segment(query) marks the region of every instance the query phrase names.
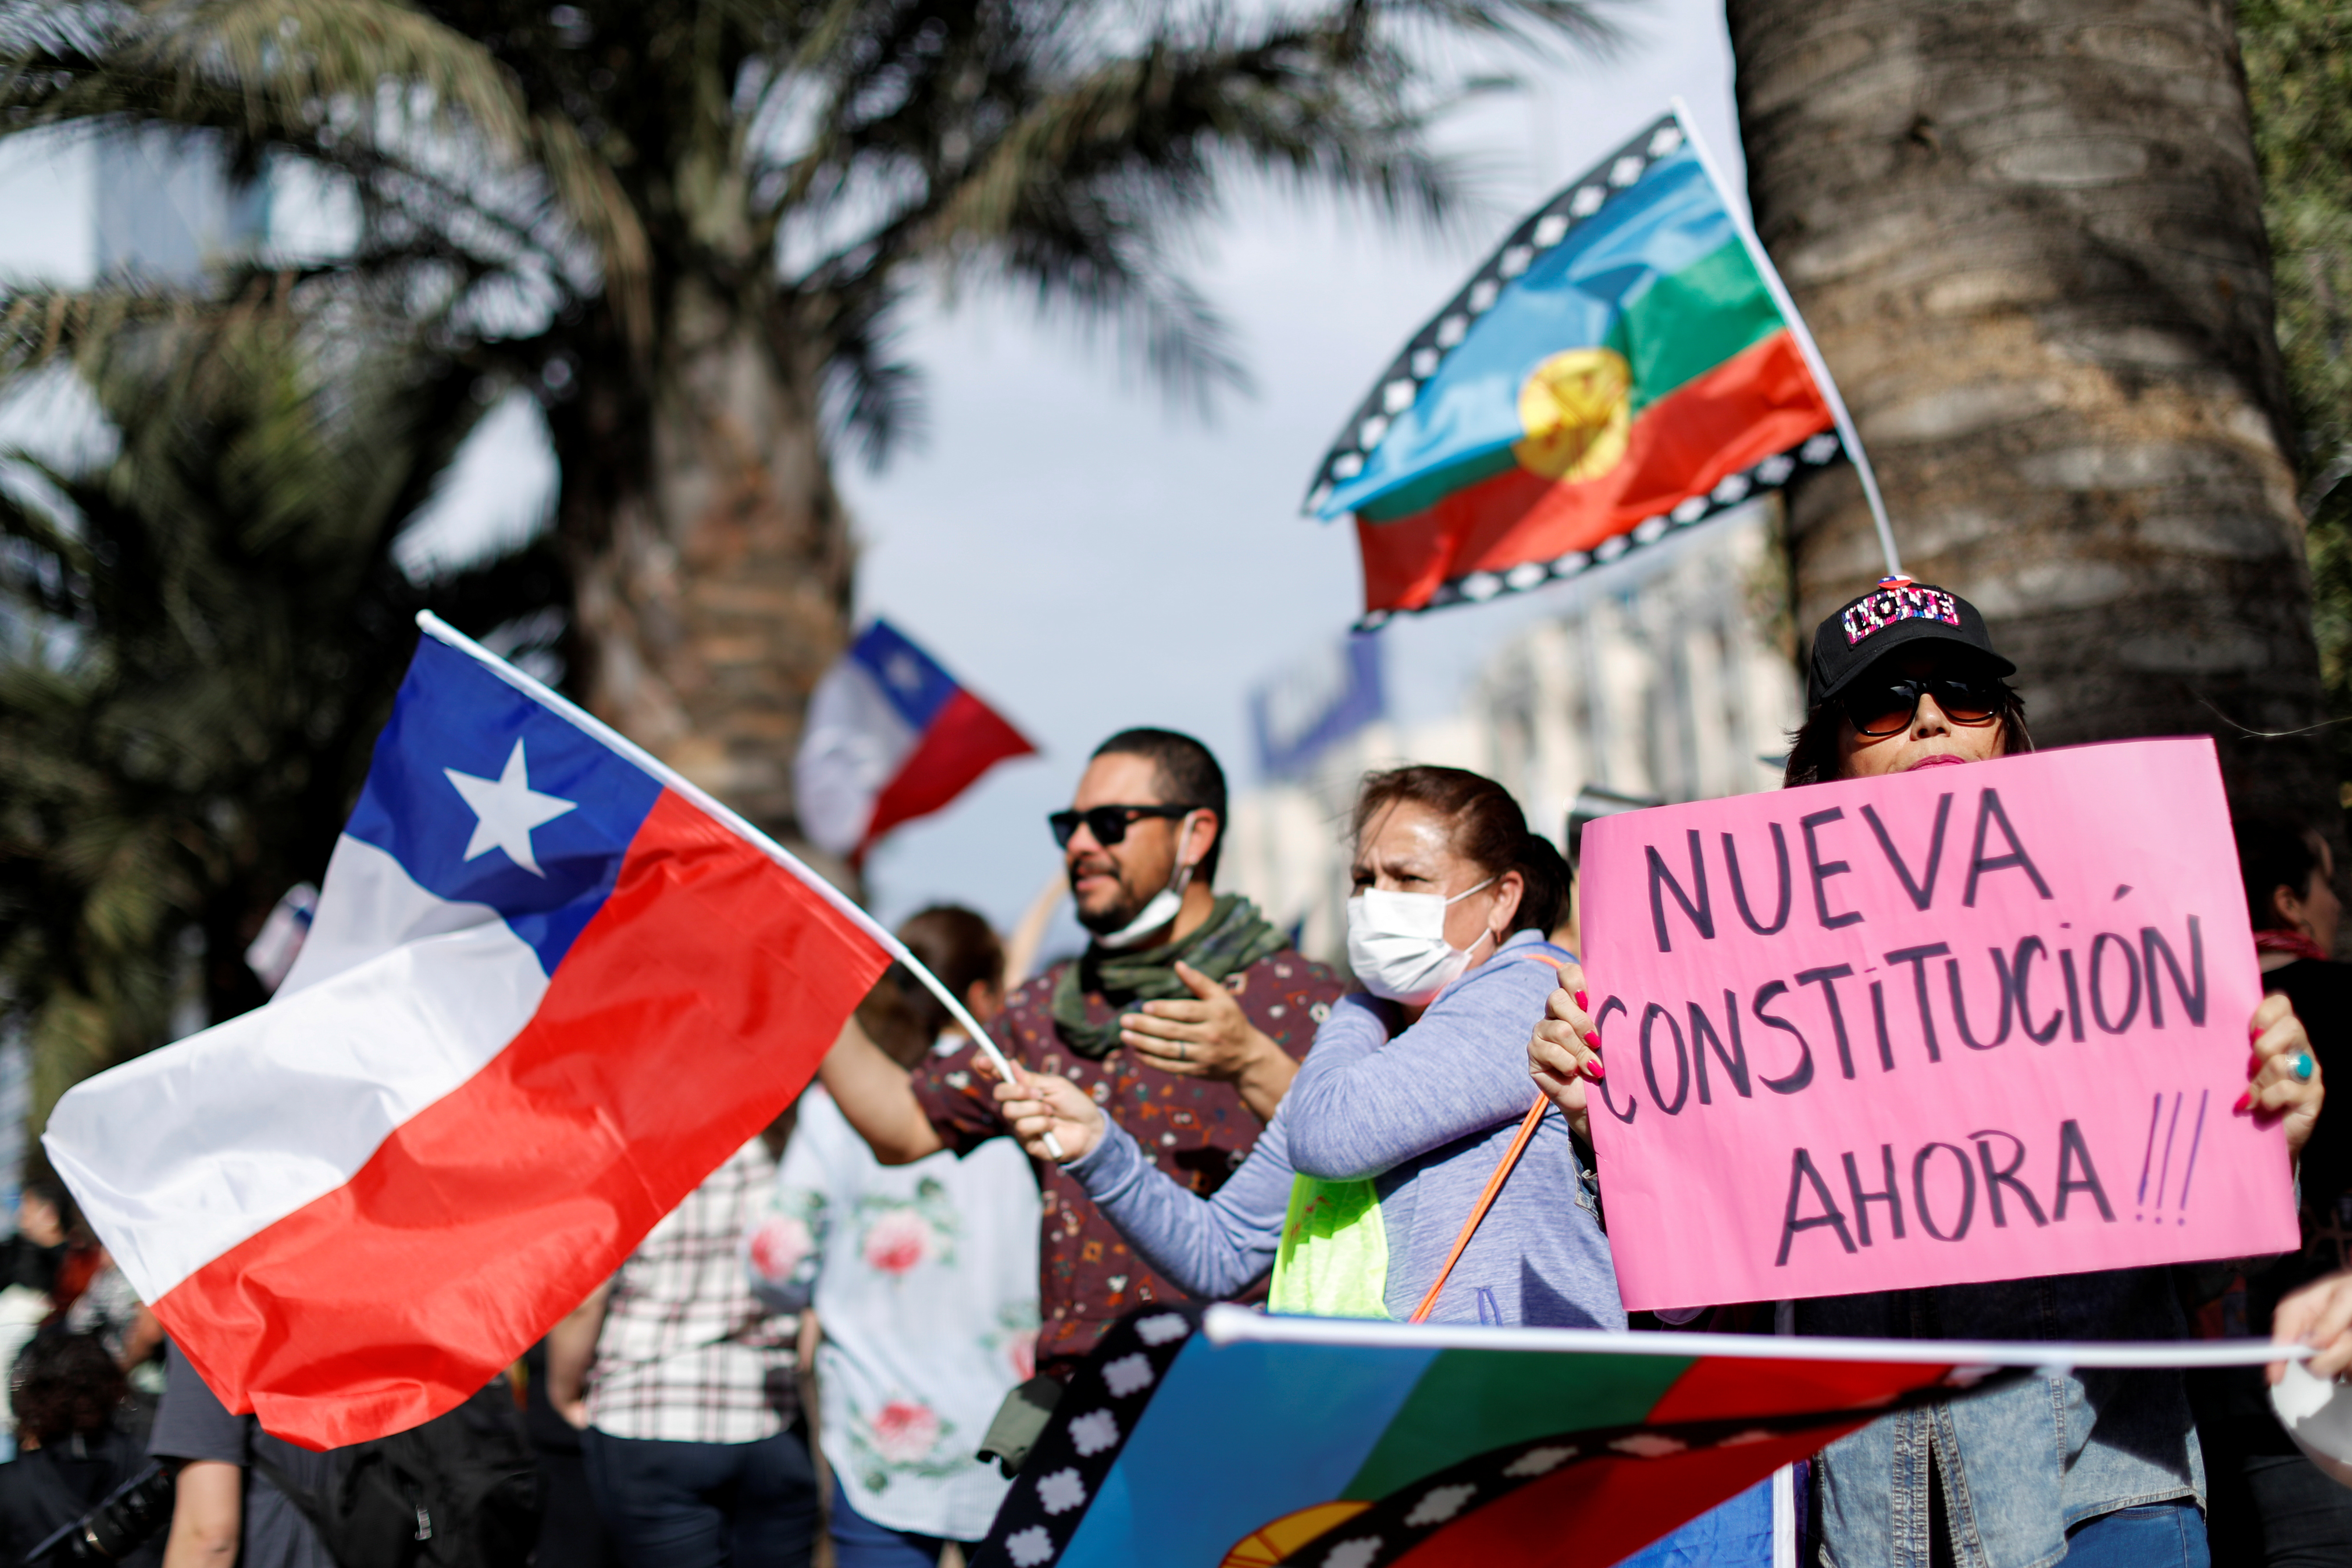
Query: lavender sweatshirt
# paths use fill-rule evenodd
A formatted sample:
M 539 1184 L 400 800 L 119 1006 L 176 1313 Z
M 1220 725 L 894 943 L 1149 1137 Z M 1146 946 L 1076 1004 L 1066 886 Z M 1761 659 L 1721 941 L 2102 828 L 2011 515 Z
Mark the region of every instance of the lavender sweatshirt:
M 1243 1166 L 1207 1201 L 1170 1181 L 1114 1122 L 1097 1149 L 1066 1168 L 1158 1271 L 1199 1297 L 1231 1296 L 1272 1268 L 1295 1170 L 1332 1180 L 1374 1179 L 1390 1254 L 1384 1301 L 1391 1319 L 1407 1319 L 1431 1281 L 1536 1093 L 1525 1068 L 1525 1045 L 1556 981 L 1556 970 L 1527 953 L 1564 954 L 1525 931 L 1443 994 L 1409 1029 L 1396 1005 L 1353 993 L 1334 1005 L 1292 1088 Z M 1565 1121 L 1549 1112 L 1450 1279 L 1431 1321 L 1622 1329 L 1626 1324 L 1609 1255 Z

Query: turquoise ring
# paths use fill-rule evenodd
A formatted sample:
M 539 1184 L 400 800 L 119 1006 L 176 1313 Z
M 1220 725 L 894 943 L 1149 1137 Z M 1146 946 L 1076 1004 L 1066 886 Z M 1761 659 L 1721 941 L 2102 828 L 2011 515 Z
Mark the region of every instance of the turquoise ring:
M 2315 1066 L 2314 1059 L 2308 1051 L 2299 1053 L 2294 1060 L 2291 1069 L 2297 1080 L 2307 1081 L 2313 1077 Z

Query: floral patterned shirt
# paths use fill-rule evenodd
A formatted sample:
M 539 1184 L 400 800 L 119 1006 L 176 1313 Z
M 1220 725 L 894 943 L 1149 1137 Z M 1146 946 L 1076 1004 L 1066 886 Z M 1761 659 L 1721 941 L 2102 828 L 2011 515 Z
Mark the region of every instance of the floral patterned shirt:
M 1064 1075 L 1087 1091 L 1148 1151 L 1166 1174 L 1203 1196 L 1213 1193 L 1251 1152 L 1261 1127 L 1233 1084 L 1161 1073 L 1122 1047 L 1096 1062 L 1064 1047 L 1051 1016 L 1051 1001 L 1064 965 L 1056 965 L 1014 991 L 990 1034 L 1014 1063 Z M 1047 1165 L 1043 1173 L 1038 1372 L 1066 1379 L 1108 1326 L 1140 1303 L 1187 1297 L 1147 1267 L 1066 1171 Z M 1320 1023 L 1345 988 L 1334 971 L 1285 948 L 1227 981 L 1248 1019 L 1295 1059 L 1304 1059 Z M 962 1154 L 1005 1132 L 988 1079 L 972 1070 L 973 1048 L 968 1045 L 950 1057 L 935 1057 L 916 1070 L 913 1087 L 932 1123 L 950 1148 Z M 1108 1022 L 1118 1013 L 1099 994 L 1087 995 L 1088 1018 Z
M 883 1167 L 821 1088 L 812 1088 L 802 1101 L 796 1128 L 769 1198 L 755 1210 L 743 1251 L 753 1293 L 781 1311 L 813 1307 L 824 1336 L 816 1355 L 821 1447 L 858 1514 L 890 1529 L 971 1542 L 985 1534 L 1009 1484 L 974 1451 L 1007 1392 L 1031 1375 L 1037 1323 L 1037 1190 L 1030 1163 L 1010 1140 L 994 1140 L 963 1161 L 944 1152 L 905 1166 Z

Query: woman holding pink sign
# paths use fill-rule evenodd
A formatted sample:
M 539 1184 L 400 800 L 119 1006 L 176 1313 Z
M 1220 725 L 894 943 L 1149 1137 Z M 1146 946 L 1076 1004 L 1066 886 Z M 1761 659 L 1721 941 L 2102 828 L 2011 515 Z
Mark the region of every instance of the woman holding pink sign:
M 2040 1568 L 2063 1559 L 2073 1568 L 2207 1568 L 2203 1462 L 2180 1373 L 2168 1372 L 2066 1373 L 2037 1377 L 1971 1400 L 1889 1415 L 1817 1456 L 1815 1504 L 1822 1563 L 1842 1568 L 1952 1563 L 1994 1568 Z M 1941 588 L 1890 577 L 1822 622 L 1814 638 L 1806 720 L 1793 742 L 1785 783 L 1790 786 L 1969 763 L 2032 749 L 2020 699 L 2007 682 L 2016 667 L 1996 651 L 1975 606 Z M 2167 1268 L 2143 1268 L 1796 1300 L 1788 1318 L 1798 1333 L 1878 1338 L 2085 1341 L 2186 1339 L 2189 1328 Z M 2289 1150 L 2299 1155 L 2323 1100 L 2322 1082 L 2304 1029 L 2284 996 L 2270 995 L 2252 1015 L 2251 1079 L 2238 1111 L 2283 1119 Z M 1601 1044 L 1580 970 L 1567 967 L 1529 1045 L 1530 1072 L 1548 1097 L 1581 1128 L 1587 1080 L 1599 1079 Z

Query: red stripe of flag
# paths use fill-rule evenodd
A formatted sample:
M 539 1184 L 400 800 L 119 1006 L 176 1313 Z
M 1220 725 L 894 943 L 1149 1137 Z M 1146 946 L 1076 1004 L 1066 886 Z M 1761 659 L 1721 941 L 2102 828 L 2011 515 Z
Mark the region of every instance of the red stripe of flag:
M 1368 611 L 1421 608 L 1446 581 L 1591 549 L 1775 454 L 1788 450 L 1833 422 L 1790 334 L 1783 329 L 1681 386 L 1635 416 L 1623 459 L 1600 478 L 1573 483 L 1553 481 L 1517 467 L 1447 495 L 1423 511 L 1386 522 L 1358 521 Z
M 860 853 L 895 826 L 941 808 L 996 763 L 1034 752 L 1033 744 L 997 712 L 969 691 L 959 688 L 940 710 L 894 777 L 877 795 Z

